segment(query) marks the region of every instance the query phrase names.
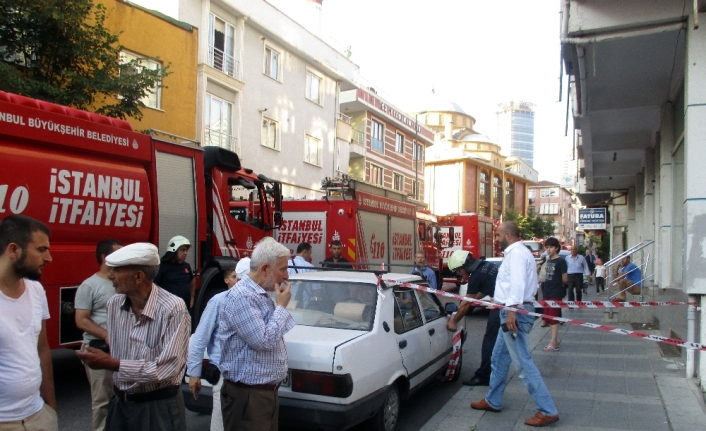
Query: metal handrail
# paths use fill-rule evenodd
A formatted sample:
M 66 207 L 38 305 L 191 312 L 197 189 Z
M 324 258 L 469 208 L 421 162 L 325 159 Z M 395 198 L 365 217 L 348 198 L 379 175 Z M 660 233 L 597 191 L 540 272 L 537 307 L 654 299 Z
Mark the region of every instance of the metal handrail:
M 655 242 L 652 240 L 646 240 L 621 253 L 617 256 L 605 263 L 606 269 L 618 262 L 622 260 L 623 258 L 631 255 Z
M 351 117 L 339 112 L 337 115 L 339 119 L 343 121 L 348 124 L 351 124 Z
M 231 151 L 237 151 L 237 141 L 236 137 L 213 129 L 206 128 L 204 131 L 204 136 L 203 145 L 219 146 L 219 147 L 227 149 Z

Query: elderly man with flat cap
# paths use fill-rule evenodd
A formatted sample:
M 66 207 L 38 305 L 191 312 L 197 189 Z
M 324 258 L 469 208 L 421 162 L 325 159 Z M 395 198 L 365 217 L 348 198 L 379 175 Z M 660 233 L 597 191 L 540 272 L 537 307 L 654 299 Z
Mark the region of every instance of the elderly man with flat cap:
M 107 303 L 107 326 L 110 354 L 90 347 L 77 354 L 90 368 L 113 370 L 114 395 L 111 399 L 106 424 L 106 430 L 157 431 L 185 431 L 185 409 L 179 388 L 185 368 L 191 322 L 184 301 L 156 285 L 152 282 L 159 268 L 160 260 L 157 247 L 148 243 L 135 243 L 118 250 L 106 257 L 106 265 L 111 268 L 109 276 L 117 292 Z

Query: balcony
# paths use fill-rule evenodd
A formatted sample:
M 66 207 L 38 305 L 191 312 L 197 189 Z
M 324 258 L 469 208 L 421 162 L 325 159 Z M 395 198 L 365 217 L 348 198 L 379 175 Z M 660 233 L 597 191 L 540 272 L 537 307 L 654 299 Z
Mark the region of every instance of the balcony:
M 233 56 L 225 54 L 223 51 L 213 46 L 209 46 L 208 61 L 208 65 L 234 78 L 239 79 L 239 65 L 237 60 L 235 60 Z
M 216 146 L 235 152 L 238 150 L 237 145 L 237 141 L 236 137 L 229 135 L 213 129 L 206 128 L 204 131 L 204 137 L 202 145 L 205 146 Z
M 366 137 L 364 132 L 358 130 L 352 129 L 351 131 L 350 150 L 349 150 L 351 158 L 360 157 L 365 157 L 366 153 Z

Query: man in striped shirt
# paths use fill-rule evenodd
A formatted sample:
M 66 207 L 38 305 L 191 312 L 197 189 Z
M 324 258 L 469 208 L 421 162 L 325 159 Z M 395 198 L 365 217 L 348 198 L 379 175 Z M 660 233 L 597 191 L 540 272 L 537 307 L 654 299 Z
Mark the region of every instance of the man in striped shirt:
M 235 285 L 222 300 L 217 335 L 221 347 L 220 368 L 224 381 L 221 391 L 221 405 L 225 431 L 276 431 L 278 427 L 278 390 L 280 382 L 287 376 L 288 364 L 283 336 L 296 325 L 286 308 L 291 298 L 291 288 L 288 282 L 288 265 L 289 249 L 273 240 L 263 240 L 255 248 L 251 257 L 250 272 Z M 274 291 L 274 303 L 268 293 Z
M 76 353 L 90 368 L 113 370 L 114 395 L 111 399 L 105 428 L 110 431 L 186 431 L 184 401 L 178 390 L 185 370 L 191 321 L 185 305 L 182 300 L 152 283 L 158 269 L 160 261 L 157 247 L 148 243 L 135 243 L 122 248 L 106 257 L 106 263 L 111 269 L 109 276 L 118 293 L 107 302 L 107 328 L 111 355 L 89 347 L 85 351 Z

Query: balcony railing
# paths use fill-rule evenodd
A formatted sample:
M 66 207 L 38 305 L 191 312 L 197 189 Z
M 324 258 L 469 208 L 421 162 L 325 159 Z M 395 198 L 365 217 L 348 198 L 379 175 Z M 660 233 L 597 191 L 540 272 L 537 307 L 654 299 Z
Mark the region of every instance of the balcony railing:
M 235 152 L 237 151 L 237 141 L 236 137 L 223 133 L 219 131 L 206 128 L 204 131 L 203 145 L 216 146 Z
M 223 51 L 213 46 L 209 46 L 208 64 L 218 70 L 234 78 L 238 78 L 238 62 L 233 56 L 225 54 Z
M 339 112 L 338 114 L 338 118 L 348 124 L 351 124 L 351 117 Z
M 365 133 L 359 130 L 352 129 L 351 134 L 351 143 L 354 144 L 360 145 L 364 147 L 366 143 L 365 138 Z

